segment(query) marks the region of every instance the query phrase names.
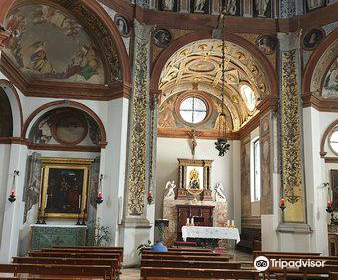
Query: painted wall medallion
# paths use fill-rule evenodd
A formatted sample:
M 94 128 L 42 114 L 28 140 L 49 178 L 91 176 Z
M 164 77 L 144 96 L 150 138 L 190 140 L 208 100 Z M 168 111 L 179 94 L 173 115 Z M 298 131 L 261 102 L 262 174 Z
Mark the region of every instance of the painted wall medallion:
M 168 30 L 164 29 L 158 29 L 160 30 L 156 30 L 153 35 L 153 40 L 155 45 L 161 48 L 163 48 L 169 45 L 172 40 L 172 36 L 170 32 Z
M 57 115 L 53 121 L 52 128 L 52 132 L 53 136 L 59 143 L 64 144 L 77 144 L 81 142 L 87 135 L 88 131 L 88 127 L 87 122 L 84 117 L 80 114 L 71 114 L 61 114 Z
M 130 33 L 130 25 L 127 19 L 120 15 L 116 15 L 114 19 L 114 22 L 118 29 L 121 35 L 121 36 L 125 37 L 129 37 Z
M 268 35 L 266 35 L 258 38 L 256 42 L 257 47 L 261 50 L 260 51 L 266 55 L 270 55 L 274 53 L 276 50 L 277 46 L 277 42 L 276 38 L 273 37 Z
M 305 34 L 303 38 L 303 48 L 307 50 L 311 50 L 315 49 L 322 40 L 324 37 L 324 31 L 320 29 L 312 29 Z

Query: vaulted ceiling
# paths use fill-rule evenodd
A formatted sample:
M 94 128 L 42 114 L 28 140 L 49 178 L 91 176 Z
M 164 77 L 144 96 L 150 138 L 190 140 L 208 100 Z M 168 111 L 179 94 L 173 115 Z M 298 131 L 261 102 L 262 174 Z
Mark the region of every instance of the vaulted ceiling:
M 161 74 L 160 83 L 160 88 L 163 94 L 162 103 L 172 95 L 197 88 L 220 99 L 222 96 L 222 71 L 221 67 L 222 55 L 222 42 L 217 39 L 211 39 L 209 40 L 202 40 L 188 44 L 177 51 L 167 62 Z M 252 109 L 248 103 L 255 102 L 254 107 L 269 93 L 269 89 L 265 74 L 257 59 L 248 51 L 241 47 L 230 42 L 226 41 L 225 48 L 225 104 L 232 116 L 235 131 L 237 130 L 257 113 L 257 108 Z M 244 90 L 245 87 L 251 89 L 253 93 L 252 100 L 247 100 Z

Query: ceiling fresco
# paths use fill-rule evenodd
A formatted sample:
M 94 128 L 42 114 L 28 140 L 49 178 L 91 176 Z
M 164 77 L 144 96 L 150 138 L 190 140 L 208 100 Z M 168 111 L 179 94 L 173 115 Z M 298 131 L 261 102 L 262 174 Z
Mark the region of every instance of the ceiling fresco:
M 105 84 L 105 78 L 103 64 L 99 56 L 98 51 L 89 36 L 76 19 L 65 10 L 44 4 L 36 4 L 30 3 L 22 6 L 17 6 L 9 14 L 5 23 L 6 27 L 11 30 L 18 30 L 20 33 L 18 37 L 11 39 L 5 52 L 12 62 L 20 69 L 24 76 L 31 80 L 43 80 L 78 83 Z
M 183 47 L 174 54 L 168 61 L 164 67 L 161 74 L 159 87 L 162 91 L 163 95 L 162 101 L 163 103 L 173 95 L 182 92 L 191 90 L 195 87 L 214 96 L 217 100 L 221 100 L 222 96 L 222 71 L 221 67 L 222 57 L 222 44 L 220 40 L 214 39 L 202 40 L 191 43 Z M 225 47 L 225 91 L 224 102 L 229 111 L 233 124 L 233 130 L 236 131 L 253 117 L 258 112 L 256 108 L 259 102 L 265 97 L 270 94 L 266 77 L 264 71 L 255 57 L 249 52 L 241 47 L 230 42 L 226 42 Z
M 330 67 L 328 72 L 325 77 L 323 87 L 322 96 L 327 98 L 334 97 L 338 97 L 338 58 L 336 58 Z

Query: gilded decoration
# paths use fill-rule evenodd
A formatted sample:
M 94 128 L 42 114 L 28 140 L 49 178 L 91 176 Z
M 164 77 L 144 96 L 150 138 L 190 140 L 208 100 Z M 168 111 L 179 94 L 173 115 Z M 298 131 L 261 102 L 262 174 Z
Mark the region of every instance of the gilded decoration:
M 282 182 L 283 188 L 283 195 L 286 201 L 287 208 L 284 212 L 284 222 L 304 222 L 305 219 L 303 209 L 304 200 L 303 195 L 303 171 L 302 154 L 301 131 L 299 99 L 297 78 L 296 59 L 296 50 L 285 52 L 282 53 L 282 107 L 281 109 L 282 121 L 282 162 L 283 178 Z
M 272 119 L 272 112 L 268 112 L 266 115 L 261 118 L 260 125 L 260 134 L 261 156 L 261 193 L 260 206 L 261 214 L 273 214 L 273 202 L 271 170 L 271 157 L 273 153 L 273 141 L 271 133 Z
M 324 82 L 325 76 L 326 76 L 330 66 L 335 60 L 338 56 L 338 39 L 336 39 L 323 54 L 316 65 L 315 69 L 314 69 L 311 81 L 310 87 L 310 91 L 317 94 L 321 95 L 322 87 Z
M 136 23 L 135 51 L 134 68 L 134 73 L 133 90 L 131 100 L 131 120 L 130 133 L 131 133 L 129 174 L 128 199 L 128 214 L 134 216 L 138 216 L 143 214 L 145 205 L 145 190 L 147 182 L 147 141 L 148 137 L 147 129 L 148 105 L 150 100 L 149 97 L 149 63 L 150 39 L 151 28 Z
M 162 104 L 173 95 L 178 94 L 196 89 L 203 91 L 221 100 L 222 74 L 221 68 L 222 50 L 221 40 L 213 39 L 208 40 L 201 40 L 187 45 L 178 50 L 167 62 L 164 67 L 161 74 L 159 87 L 163 94 Z M 231 115 L 234 131 L 238 130 L 242 125 L 259 111 L 255 109 L 252 111 L 248 109 L 245 95 L 241 94 L 242 85 L 246 84 L 252 91 L 254 99 L 257 101 L 256 105 L 266 96 L 270 94 L 270 92 L 264 71 L 257 59 L 251 55 L 248 51 L 230 42 L 226 42 L 225 47 L 225 81 L 226 79 L 224 102 Z M 171 125 L 175 124 L 171 117 Z M 172 106 L 174 104 L 167 104 Z

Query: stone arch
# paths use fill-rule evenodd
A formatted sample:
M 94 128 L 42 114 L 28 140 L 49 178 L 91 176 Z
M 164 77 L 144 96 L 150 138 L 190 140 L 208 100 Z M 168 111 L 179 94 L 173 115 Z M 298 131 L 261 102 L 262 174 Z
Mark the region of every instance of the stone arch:
M 303 77 L 302 90 L 302 94 L 305 95 L 313 93 L 320 95 L 322 88 L 324 79 L 327 73 L 328 69 L 338 54 L 338 38 L 337 40 L 338 33 L 338 29 L 336 29 L 329 34 L 311 55 L 306 67 Z M 325 71 L 322 70 L 325 69 Z
M 15 87 L 9 81 L 4 79 L 0 79 L 0 86 L 6 94 L 10 103 L 13 120 L 13 131 L 12 136 L 15 137 L 21 137 L 22 135 L 23 119 L 23 115 L 21 103 L 18 93 Z
M 53 109 L 65 107 L 72 108 L 76 108 L 84 112 L 93 118 L 97 124 L 99 128 L 102 138 L 100 145 L 101 147 L 105 147 L 107 143 L 106 131 L 102 121 L 98 115 L 84 104 L 78 102 L 65 100 L 56 101 L 45 104 L 36 109 L 28 118 L 25 122 L 23 128 L 23 136 L 28 140 L 29 133 L 33 126 L 40 117 L 47 112 Z
M 176 51 L 192 42 L 207 39 L 211 39 L 210 33 L 206 32 L 202 33 L 193 32 L 186 35 L 180 37 L 173 42 L 165 49 L 161 52 L 159 56 L 156 60 L 153 66 L 151 74 L 151 79 L 150 86 L 151 90 L 155 92 L 158 91 L 158 87 L 161 73 L 163 68 L 165 64 Z M 239 36 L 231 33 L 226 32 L 225 35 L 226 41 L 236 44 L 247 50 L 249 52 L 256 58 L 261 65 L 267 77 L 268 87 L 270 91 L 270 95 L 274 96 L 278 96 L 278 86 L 277 75 L 275 71 L 270 63 L 267 59 L 253 44 Z
M 329 125 L 327 129 L 325 131 L 322 137 L 320 147 L 320 155 L 322 158 L 326 156 L 327 152 L 326 150 L 325 152 L 325 143 L 329 135 L 333 128 L 337 126 L 338 124 L 338 119 L 337 119 Z

